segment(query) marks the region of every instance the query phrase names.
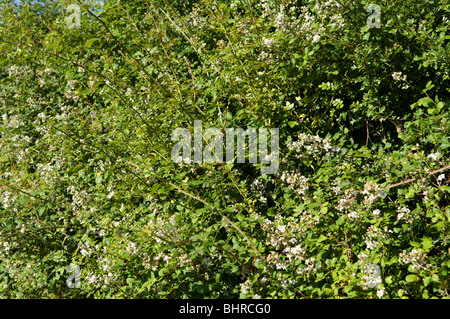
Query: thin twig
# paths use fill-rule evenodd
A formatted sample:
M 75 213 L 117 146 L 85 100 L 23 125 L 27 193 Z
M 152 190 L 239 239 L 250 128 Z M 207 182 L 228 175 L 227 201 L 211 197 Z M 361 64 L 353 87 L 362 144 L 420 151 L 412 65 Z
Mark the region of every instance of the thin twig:
M 393 184 L 383 187 L 384 191 L 385 190 L 409 183 L 419 179 L 423 177 L 422 175 L 421 177 L 413 178 L 409 179 Z M 356 194 L 351 198 L 337 205 L 336 208 L 337 208 L 346 204 L 352 202 L 356 199 L 362 196 L 360 192 L 356 192 Z M 435 170 L 427 174 L 428 176 L 431 175 L 438 173 L 450 168 L 450 164 L 445 166 L 437 170 Z

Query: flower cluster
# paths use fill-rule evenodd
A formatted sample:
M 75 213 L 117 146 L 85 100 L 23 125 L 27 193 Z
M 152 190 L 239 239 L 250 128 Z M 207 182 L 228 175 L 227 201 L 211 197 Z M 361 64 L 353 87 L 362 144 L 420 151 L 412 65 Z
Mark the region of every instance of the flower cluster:
M 362 193 L 365 197 L 364 198 L 364 203 L 368 205 L 372 205 L 377 198 L 382 198 L 386 196 L 386 192 L 382 190 L 380 186 L 376 183 L 371 181 L 369 181 L 365 183 L 364 189 Z
M 427 254 L 424 252 L 416 248 L 415 248 L 409 252 L 405 250 L 402 251 L 399 255 L 399 262 L 403 264 L 411 264 L 412 266 L 412 270 L 416 270 L 427 269 L 430 265 L 426 265 Z
M 88 204 L 90 201 L 90 197 L 88 193 L 85 190 L 79 191 L 73 185 L 69 187 L 68 186 L 67 190 L 72 196 L 72 202 L 71 204 L 73 212 L 79 217 L 81 217 L 77 214 L 79 214 L 81 210 L 87 210 L 88 208 Z
M 3 191 L 5 192 L 0 193 L 0 202 L 2 205 L 4 209 L 11 207 L 15 202 L 17 199 L 17 195 L 14 194 L 8 191 Z
M 357 211 L 352 211 L 348 213 L 347 216 L 351 219 L 355 219 L 359 217 L 359 215 Z
M 263 36 L 263 41 L 265 46 L 270 49 L 273 45 L 274 44 L 274 40 L 272 39 L 267 39 L 264 37 Z
M 286 247 L 285 252 L 286 256 L 290 262 L 296 259 L 303 259 L 306 253 L 305 249 L 300 246 L 302 245 L 297 245 L 293 247 Z
M 394 232 L 386 227 L 388 226 L 385 226 L 383 231 L 374 225 L 372 225 L 367 229 L 366 236 L 367 236 L 365 240 L 365 241 L 367 248 L 371 250 L 379 246 L 379 240 L 382 239 L 386 239 L 388 236 L 388 234 Z
M 273 58 L 273 54 L 271 53 L 265 52 L 267 51 L 262 50 L 259 55 L 258 57 L 258 61 L 263 61 L 268 64 L 270 64 L 274 62 Z
M 5 256 L 9 254 L 10 247 L 10 243 L 6 241 L 0 241 L 0 248 L 1 246 L 0 253 L 1 255 Z
M 102 288 L 107 288 L 111 283 L 115 282 L 117 278 L 117 274 L 115 273 L 109 272 L 105 274 L 104 274 L 103 278 L 104 282 L 104 286 L 103 284 Z
M 393 72 L 391 76 L 392 76 L 395 81 L 399 81 L 406 82 L 407 76 L 408 75 L 403 75 L 401 71 L 399 72 Z M 408 89 L 409 87 L 409 85 L 408 84 L 404 84 L 402 87 L 402 89 Z
M 331 154 L 328 152 L 337 152 L 341 149 L 338 147 L 333 147 L 330 141 L 322 138 L 316 135 L 312 135 L 304 133 L 300 133 L 297 141 L 289 141 L 287 145 L 288 149 L 295 154 L 294 156 L 299 159 L 311 158 L 315 160 L 320 159 L 322 150 L 326 152 L 325 156 L 329 156 Z
M 321 32 L 325 31 L 324 25 L 316 26 L 316 19 L 309 9 L 305 6 L 302 6 L 299 11 L 298 9 L 293 1 L 288 1 L 278 6 L 274 5 L 274 3 L 267 0 L 263 0 L 260 4 L 262 11 L 261 17 L 270 21 L 272 21 L 277 30 L 284 32 L 295 33 L 305 33 L 307 41 L 312 38 L 315 42 L 319 41 Z M 319 10 L 321 10 L 320 6 Z
M 332 186 L 331 188 L 333 193 L 336 195 L 339 195 L 341 191 L 341 188 L 338 186 Z
M 363 290 L 373 289 L 377 289 L 377 297 L 380 298 L 385 294 L 385 289 L 382 285 L 382 281 L 381 270 L 379 266 L 370 262 L 369 257 L 365 252 L 362 252 L 357 255 L 358 261 L 359 266 L 362 271 L 363 275 L 361 278 L 361 283 Z
M 407 77 L 407 75 L 402 75 L 402 74 L 401 70 L 400 72 L 396 72 L 392 73 L 392 76 L 395 81 L 406 81 Z
M 90 256 L 97 251 L 99 247 L 98 245 L 92 247 L 88 241 L 85 242 L 80 242 L 78 243 L 78 247 L 80 250 L 81 255 L 86 256 Z
M 8 127 L 13 128 L 17 128 L 21 126 L 25 125 L 25 124 L 21 119 L 20 115 L 13 115 L 8 117 L 8 113 L 7 115 L 6 113 L 2 115 L 2 118 L 7 128 Z
M 152 238 L 158 243 L 162 243 L 174 237 L 178 238 L 178 236 L 174 236 L 174 232 L 175 232 L 177 228 L 175 225 L 175 215 L 171 215 L 170 217 L 166 218 L 163 216 L 158 215 L 155 220 L 153 219 L 149 221 L 143 230 L 148 236 Z
M 75 80 L 69 80 L 67 84 L 67 86 L 70 88 L 66 90 L 64 94 L 67 99 L 71 99 L 75 101 L 75 102 L 78 101 L 79 97 L 77 94 L 76 89 L 77 81 Z
M 8 76 L 11 77 L 16 78 L 16 80 L 18 80 L 27 76 L 30 71 L 28 66 L 20 67 L 16 65 L 12 65 L 9 69 L 8 72 Z
M 92 271 L 88 273 L 87 277 L 87 281 L 91 284 L 93 284 L 97 282 L 99 278 L 97 277 L 99 276 L 95 275 Z
M 304 263 L 305 265 L 305 267 L 300 267 L 296 269 L 296 273 L 300 275 L 306 275 L 307 278 L 309 278 L 311 273 L 315 271 L 321 267 L 321 263 L 320 262 L 316 262 L 316 258 L 315 257 L 312 257 L 305 259 Z
M 337 208 L 340 212 L 345 211 L 349 211 L 351 207 L 352 203 L 353 202 L 347 202 L 353 197 L 356 190 L 352 188 L 348 188 L 344 190 L 344 192 L 343 197 L 339 199 L 339 204 Z M 351 218 L 357 218 L 359 214 L 355 211 L 351 211 L 349 214 L 350 219 Z
M 251 282 L 247 279 L 246 281 L 240 284 L 241 292 L 243 294 L 248 294 L 249 292 L 252 288 Z
M 284 224 L 281 215 L 277 215 L 274 222 L 266 218 L 263 222 L 263 228 L 267 233 L 266 244 L 271 246 L 278 250 L 291 244 L 297 244 L 297 239 L 295 236 L 295 232 L 299 226 L 292 222 Z
M 189 28 L 196 29 L 200 30 L 205 28 L 207 24 L 207 21 L 198 7 L 194 7 L 191 12 L 189 16 L 190 16 L 190 19 L 186 21 L 186 26 Z
M 309 187 L 308 178 L 307 178 L 300 174 L 291 172 L 291 173 L 287 172 L 283 172 L 281 178 L 282 181 L 287 183 L 289 188 L 293 190 L 298 194 L 300 195 L 305 193 L 305 192 Z
M 129 242 L 128 243 L 126 249 L 127 252 L 131 254 L 129 255 L 136 255 L 138 251 L 137 246 L 136 248 L 136 243 L 131 241 Z
M 342 14 L 338 12 L 342 9 L 338 1 L 334 0 L 329 0 L 325 1 L 317 1 L 315 8 L 317 15 L 323 19 L 327 19 L 331 27 L 337 28 L 341 28 L 345 26 L 345 21 Z
M 298 274 L 305 274 L 319 266 L 315 264 L 315 259 L 306 259 L 306 251 L 303 246 L 299 243 L 306 234 L 306 233 L 311 226 L 319 223 L 319 219 L 312 216 L 311 212 L 303 212 L 300 216 L 295 218 L 295 221 L 283 219 L 280 214 L 275 217 L 275 221 L 271 221 L 268 219 L 263 220 L 262 226 L 267 235 L 266 244 L 277 250 L 283 249 L 281 253 L 271 252 L 266 259 L 268 265 L 272 266 L 279 270 L 285 270 L 290 266 L 294 265 L 294 260 L 304 260 L 307 267 L 299 268 L 297 271 Z
M 259 179 L 255 179 L 250 186 L 251 191 L 259 196 L 259 201 L 264 204 L 267 203 L 267 197 L 263 195 L 265 195 L 265 193 L 266 185 L 260 180 Z
M 404 220 L 409 223 L 412 223 L 414 219 L 414 217 L 411 213 L 410 209 L 406 207 L 399 207 L 398 209 L 397 220 Z
M 374 264 L 368 264 L 363 266 L 364 275 L 362 276 L 361 281 L 362 286 L 364 290 L 375 288 L 377 288 L 382 282 L 381 271 L 379 266 Z
M 439 157 L 440 153 L 438 152 L 434 153 L 431 153 L 426 157 L 432 160 L 433 161 L 437 161 Z

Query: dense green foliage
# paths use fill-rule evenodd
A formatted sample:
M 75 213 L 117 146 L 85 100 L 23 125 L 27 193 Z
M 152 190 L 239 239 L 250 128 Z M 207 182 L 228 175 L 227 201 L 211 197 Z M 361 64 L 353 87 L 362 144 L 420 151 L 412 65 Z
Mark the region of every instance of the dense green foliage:
M 447 0 L 380 1 L 381 28 L 367 26 L 367 1 L 256 0 L 172 0 L 112 1 L 97 9 L 95 4 L 80 4 L 81 28 L 67 28 L 67 1 L 53 1 L 17 6 L 11 1 L 1 0 L 0 5 L 0 205 L 0 298 L 353 298 L 449 298 L 450 245 L 449 158 L 450 150 L 449 95 L 449 5 Z M 175 164 L 171 158 L 171 134 L 177 126 L 193 130 L 194 120 L 202 120 L 204 128 L 280 128 L 280 164 L 277 174 L 260 175 L 261 163 Z M 81 286 L 70 289 L 66 284 L 71 264 L 80 266 Z M 368 273 L 374 267 L 380 267 L 380 277 Z

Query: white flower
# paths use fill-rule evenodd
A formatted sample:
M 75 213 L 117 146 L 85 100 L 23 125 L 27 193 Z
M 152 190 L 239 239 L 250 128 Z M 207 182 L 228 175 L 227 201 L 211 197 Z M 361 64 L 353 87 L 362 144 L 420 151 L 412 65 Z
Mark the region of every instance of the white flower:
M 274 42 L 274 40 L 272 39 L 267 39 L 263 37 L 264 44 L 269 48 L 272 47 L 272 46 Z
M 92 275 L 88 277 L 88 281 L 89 283 L 93 283 L 97 282 L 97 277 L 94 275 Z
M 126 251 L 133 255 L 136 254 L 137 250 L 136 245 L 137 244 L 133 242 L 129 242 L 127 246 Z
M 373 212 L 374 215 L 379 215 L 380 214 L 380 210 L 379 209 L 375 209 Z
M 329 140 L 323 140 L 323 147 L 325 151 L 327 151 L 331 149 L 332 148 L 331 143 Z
M 209 257 L 205 257 L 207 258 L 203 258 L 202 260 L 205 265 L 208 266 L 212 265 L 211 258 Z
M 333 185 L 332 190 L 335 195 L 338 195 L 339 194 L 341 190 L 340 187 L 336 186 L 334 186 Z
M 313 43 L 315 43 L 319 41 L 320 39 L 320 35 L 318 35 L 316 34 L 313 38 Z
M 395 72 L 390 75 L 394 78 L 393 79 L 397 81 L 401 79 L 401 72 Z
M 406 81 L 407 77 L 407 75 L 403 75 L 402 77 L 402 72 L 394 72 L 393 71 L 392 76 L 395 81 L 402 81 L 400 80 Z
M 280 270 L 284 270 L 286 269 L 286 265 L 280 262 L 278 263 L 276 263 L 276 268 Z
M 437 153 L 432 153 L 427 156 L 427 158 L 429 158 L 433 160 L 434 161 L 436 161 L 437 160 L 439 156 L 439 152 L 435 152 Z
M 437 178 L 437 180 L 438 182 L 442 180 L 444 180 L 445 176 L 445 174 L 440 174 Z
M 381 287 L 381 288 L 377 290 L 377 294 L 378 298 L 382 298 L 383 294 L 384 296 L 385 290 L 384 292 L 384 287 Z
M 377 241 L 369 239 L 370 238 L 366 238 L 365 241 L 367 248 L 371 250 L 377 247 L 379 243 Z
M 357 218 L 358 217 L 358 213 L 355 211 L 351 211 L 353 212 L 348 213 L 348 216 L 351 218 Z

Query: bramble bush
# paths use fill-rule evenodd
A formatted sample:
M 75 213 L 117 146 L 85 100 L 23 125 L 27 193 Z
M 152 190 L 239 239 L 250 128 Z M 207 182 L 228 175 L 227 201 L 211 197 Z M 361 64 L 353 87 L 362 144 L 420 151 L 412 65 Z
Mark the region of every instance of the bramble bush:
M 449 161 L 449 3 L 443 0 L 403 1 L 379 1 L 380 27 L 369 26 L 368 1 L 254 0 L 145 1 L 79 2 L 81 27 L 68 27 L 70 1 L 27 2 L 17 6 L 13 1 L 0 0 L 0 297 L 5 298 L 449 298 L 450 244 Z M 280 160 L 277 173 L 261 175 L 261 163 L 173 163 L 171 133 L 179 126 L 193 131 L 194 120 L 201 120 L 205 128 L 279 128 Z M 79 265 L 79 282 L 70 289 L 71 270 L 68 265 Z

